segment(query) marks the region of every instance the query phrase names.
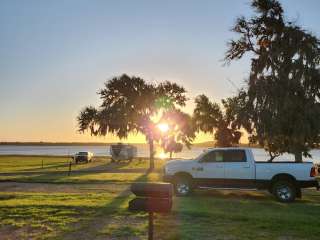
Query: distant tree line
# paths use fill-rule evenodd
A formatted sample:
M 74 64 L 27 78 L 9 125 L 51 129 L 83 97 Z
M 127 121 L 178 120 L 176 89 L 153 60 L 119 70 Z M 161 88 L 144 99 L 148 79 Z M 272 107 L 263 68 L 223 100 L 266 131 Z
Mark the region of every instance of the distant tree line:
M 253 0 L 251 5 L 256 14 L 249 19 L 242 17 L 238 18 L 232 30 L 238 34 L 239 38 L 228 43 L 228 49 L 225 56 L 226 63 L 241 59 L 247 52 L 252 56 L 251 60 L 250 75 L 244 88 L 240 89 L 236 95 L 222 100 L 221 104 L 214 102 L 204 95 L 197 96 L 195 100 L 195 107 L 192 116 L 182 111 L 188 100 L 185 88 L 173 82 L 165 81 L 158 84 L 152 84 L 139 77 L 125 74 L 113 78 L 105 83 L 105 87 L 98 92 L 102 101 L 99 107 L 88 106 L 81 111 L 78 117 L 79 130 L 83 132 L 89 130 L 92 135 L 99 135 L 103 136 L 109 133 L 117 136 L 121 139 L 127 137 L 129 133 L 139 133 L 144 134 L 149 145 L 150 155 L 150 169 L 154 169 L 154 142 L 159 143 L 166 152 L 172 153 L 181 151 L 184 145 L 189 148 L 194 140 L 197 132 L 203 132 L 212 134 L 215 140 L 216 146 L 223 147 L 235 146 L 239 144 L 242 129 L 248 133 L 250 143 L 258 144 L 270 153 L 270 162 L 276 157 L 286 152 L 294 154 L 297 162 L 302 161 L 302 155 L 310 156 L 309 151 L 313 148 L 318 146 L 320 141 L 320 42 L 318 38 L 295 24 L 284 19 L 282 6 L 277 0 Z M 162 122 L 168 123 L 168 132 L 161 132 L 156 125 Z

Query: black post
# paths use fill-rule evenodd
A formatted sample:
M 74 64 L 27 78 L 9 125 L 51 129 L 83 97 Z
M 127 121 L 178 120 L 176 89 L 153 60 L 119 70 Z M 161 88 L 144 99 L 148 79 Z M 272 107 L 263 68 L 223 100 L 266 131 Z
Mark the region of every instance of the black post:
M 70 176 L 71 170 L 71 160 L 69 163 L 69 167 L 68 176 Z
M 43 158 L 42 160 L 42 170 L 43 168 Z
M 149 162 L 150 160 L 149 167 L 149 171 L 152 171 L 154 168 L 154 144 L 153 139 L 149 139 L 149 155 L 150 155 L 149 159 L 150 157 Z
M 149 219 L 148 234 L 148 240 L 153 240 L 153 212 L 149 212 Z
M 133 183 L 131 186 L 131 190 L 137 197 L 129 201 L 128 207 L 129 211 L 133 211 L 133 212 L 137 211 L 148 212 L 148 240 L 153 240 L 154 225 L 153 220 L 154 222 L 154 213 L 167 213 L 171 211 L 172 206 L 172 202 L 173 188 L 172 184 L 166 183 Z

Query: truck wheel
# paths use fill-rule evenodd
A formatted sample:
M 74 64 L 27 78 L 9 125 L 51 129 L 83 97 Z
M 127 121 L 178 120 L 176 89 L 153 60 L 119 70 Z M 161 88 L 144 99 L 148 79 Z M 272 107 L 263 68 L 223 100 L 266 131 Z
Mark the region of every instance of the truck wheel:
M 190 195 L 193 189 L 192 181 L 189 177 L 179 176 L 177 177 L 176 177 L 174 185 L 175 192 L 177 196 L 185 196 Z
M 296 189 L 296 188 L 292 182 L 288 181 L 277 181 L 279 182 L 275 182 L 273 186 L 273 193 L 276 198 L 281 202 L 287 203 L 292 202 L 295 200 L 297 194 Z

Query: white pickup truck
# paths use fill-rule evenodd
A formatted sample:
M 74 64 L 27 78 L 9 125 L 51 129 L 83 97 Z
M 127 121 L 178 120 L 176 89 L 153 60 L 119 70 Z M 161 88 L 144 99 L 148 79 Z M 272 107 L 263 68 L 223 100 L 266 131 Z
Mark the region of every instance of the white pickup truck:
M 198 187 L 211 188 L 223 188 L 228 189 L 232 188 L 249 189 L 264 189 L 275 195 L 278 200 L 282 202 L 289 202 L 294 201 L 296 197 L 301 198 L 301 188 L 314 187 L 319 188 L 319 184 L 315 177 L 319 174 L 318 167 L 311 162 L 298 163 L 292 162 L 255 162 L 251 149 L 243 148 L 213 148 L 207 150 L 195 159 L 187 160 L 173 160 L 168 162 L 164 167 L 164 181 L 173 183 L 177 195 L 182 196 L 190 194 L 194 188 Z

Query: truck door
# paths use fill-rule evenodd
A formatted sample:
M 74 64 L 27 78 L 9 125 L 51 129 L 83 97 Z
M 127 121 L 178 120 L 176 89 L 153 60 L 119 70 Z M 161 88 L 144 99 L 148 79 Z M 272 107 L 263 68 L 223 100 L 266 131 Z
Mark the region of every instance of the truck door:
M 214 150 L 208 152 L 201 157 L 198 162 L 197 166 L 196 166 L 192 169 L 195 174 L 196 179 L 199 186 L 208 187 L 223 187 L 224 185 L 224 174 L 223 151 L 219 150 Z
M 254 165 L 247 159 L 245 150 L 236 149 L 232 150 L 224 150 L 224 154 L 225 180 L 225 186 L 232 188 L 255 188 L 255 172 Z

